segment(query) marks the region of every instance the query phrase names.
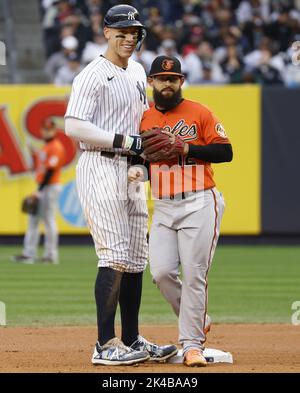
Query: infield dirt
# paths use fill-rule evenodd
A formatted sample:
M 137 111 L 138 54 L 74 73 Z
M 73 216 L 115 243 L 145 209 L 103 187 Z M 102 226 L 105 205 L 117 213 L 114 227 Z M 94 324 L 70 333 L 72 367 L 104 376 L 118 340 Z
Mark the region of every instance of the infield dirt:
M 300 326 L 267 324 L 221 324 L 212 326 L 212 330 L 208 335 L 206 347 L 232 352 L 234 364 L 210 364 L 205 368 L 188 368 L 179 364 L 159 364 L 147 363 L 136 366 L 93 366 L 90 362 L 96 335 L 96 327 L 62 327 L 20 328 L 0 327 L 0 372 L 84 372 L 107 373 L 111 372 L 124 373 L 137 373 L 141 372 L 150 373 L 195 373 L 222 372 L 226 373 L 237 372 L 300 372 Z M 140 332 L 149 340 L 161 344 L 172 343 L 177 344 L 177 326 L 154 325 L 141 327 Z

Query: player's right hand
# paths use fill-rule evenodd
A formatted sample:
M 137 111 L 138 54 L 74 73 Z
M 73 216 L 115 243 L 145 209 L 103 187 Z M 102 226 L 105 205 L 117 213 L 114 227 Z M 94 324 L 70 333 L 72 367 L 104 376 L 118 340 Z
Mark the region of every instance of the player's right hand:
M 143 152 L 142 143 L 142 139 L 140 135 L 131 135 L 125 137 L 124 146 L 123 146 L 125 150 L 126 150 L 131 154 L 135 154 L 139 155 Z
M 128 171 L 128 182 L 131 183 L 136 183 L 141 182 L 144 180 L 144 176 L 143 169 L 139 167 L 135 166 L 131 166 Z

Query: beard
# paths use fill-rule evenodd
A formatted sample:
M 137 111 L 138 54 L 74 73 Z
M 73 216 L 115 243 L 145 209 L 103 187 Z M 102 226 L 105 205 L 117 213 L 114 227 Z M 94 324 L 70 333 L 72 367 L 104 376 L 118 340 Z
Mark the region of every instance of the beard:
M 156 106 L 161 109 L 165 110 L 169 110 L 173 108 L 179 104 L 181 102 L 182 98 L 182 92 L 181 87 L 178 91 L 174 92 L 172 96 L 168 97 L 163 96 L 161 92 L 160 92 L 154 88 L 153 91 L 153 98 Z

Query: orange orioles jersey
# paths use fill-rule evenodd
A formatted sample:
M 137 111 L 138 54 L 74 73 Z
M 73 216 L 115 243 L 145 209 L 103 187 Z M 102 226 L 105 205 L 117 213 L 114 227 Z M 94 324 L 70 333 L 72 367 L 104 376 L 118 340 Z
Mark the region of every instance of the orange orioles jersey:
M 62 144 L 58 139 L 54 138 L 54 139 L 44 145 L 43 148 L 36 153 L 35 162 L 36 160 L 36 180 L 39 185 L 43 180 L 48 169 L 53 169 L 54 171 L 48 184 L 55 184 L 59 183 L 60 177 L 60 168 L 64 165 L 65 159 L 65 150 Z
M 208 108 L 196 102 L 184 99 L 181 103 L 174 108 L 164 113 L 159 111 L 153 106 L 144 113 L 140 129 L 142 134 L 142 132 L 155 126 L 160 127 L 178 136 L 189 144 L 204 146 L 210 144 L 229 144 L 230 142 L 221 123 Z M 198 191 L 211 188 L 215 186 L 211 164 L 197 159 L 184 157 L 179 157 L 179 160 L 166 161 L 158 163 L 152 163 L 150 167 L 150 177 L 152 193 L 155 198 L 167 197 L 184 192 Z

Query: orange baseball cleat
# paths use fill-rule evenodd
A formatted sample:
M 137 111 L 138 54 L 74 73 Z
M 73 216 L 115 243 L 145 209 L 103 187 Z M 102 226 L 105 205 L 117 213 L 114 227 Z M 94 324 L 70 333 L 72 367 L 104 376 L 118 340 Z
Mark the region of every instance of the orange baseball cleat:
M 207 364 L 207 362 L 204 356 L 203 355 L 201 350 L 196 349 L 192 349 L 188 351 L 187 351 L 184 357 L 184 365 L 188 366 L 189 367 L 205 367 Z

